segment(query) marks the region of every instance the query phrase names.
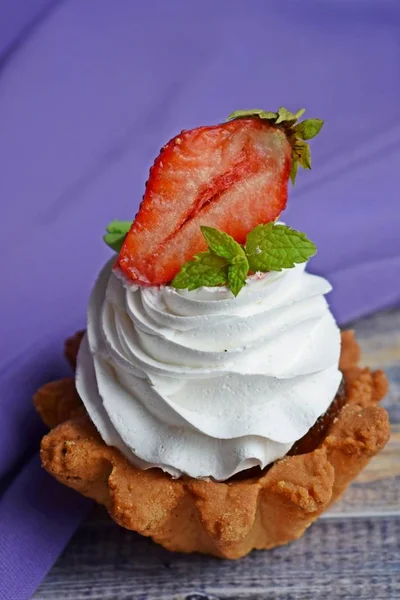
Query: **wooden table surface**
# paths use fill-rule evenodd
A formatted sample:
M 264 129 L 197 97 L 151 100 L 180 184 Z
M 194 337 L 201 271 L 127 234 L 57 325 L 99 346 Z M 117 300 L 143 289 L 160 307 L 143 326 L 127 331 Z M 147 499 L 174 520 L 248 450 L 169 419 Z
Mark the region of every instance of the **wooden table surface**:
M 381 455 L 375 458 L 348 490 L 342 500 L 310 528 L 300 540 L 270 551 L 257 551 L 238 561 L 228 561 L 197 555 L 184 556 L 170 553 L 149 540 L 115 525 L 101 508 L 96 508 L 74 537 L 33 597 L 37 600 L 79 600 L 83 599 L 134 600 L 154 599 L 158 600 L 277 599 L 281 600 L 400 599 L 400 309 L 380 313 L 352 324 L 363 349 L 362 361 L 372 367 L 385 369 L 390 381 L 390 391 L 383 404 L 389 411 L 392 427 L 391 440 Z

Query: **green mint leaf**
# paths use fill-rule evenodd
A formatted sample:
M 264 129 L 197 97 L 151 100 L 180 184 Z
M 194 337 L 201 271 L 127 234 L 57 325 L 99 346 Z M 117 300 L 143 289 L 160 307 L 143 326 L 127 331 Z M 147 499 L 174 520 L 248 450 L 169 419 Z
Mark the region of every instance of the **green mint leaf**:
M 228 268 L 228 284 L 230 289 L 234 295 L 236 297 L 245 285 L 249 269 L 249 264 L 246 257 L 235 256 L 232 260 Z
M 258 225 L 248 234 L 245 249 L 251 271 L 260 271 L 264 272 L 271 271 L 280 271 L 284 268 L 293 268 L 295 264 L 305 262 L 316 253 L 316 246 L 309 240 L 305 234 L 292 229 L 284 225 L 277 225 L 270 223 L 265 225 Z
M 121 249 L 124 242 L 126 236 L 130 229 L 132 222 L 130 221 L 125 221 L 113 220 L 106 228 L 106 233 L 103 237 L 104 242 L 116 252 L 119 253 Z
M 117 253 L 119 253 L 120 252 L 124 242 L 126 235 L 126 234 L 121 235 L 121 234 L 108 233 L 103 236 L 103 238 L 104 242 Z
M 237 256 L 245 257 L 244 251 L 241 245 L 236 242 L 230 235 L 215 228 L 206 226 L 201 226 L 201 230 L 204 237 L 210 250 L 218 256 L 226 259 L 230 261 Z
M 203 286 L 210 287 L 226 284 L 228 277 L 228 264 L 226 259 L 218 256 L 211 252 L 203 252 L 195 255 L 193 259 L 182 265 L 180 272 L 176 275 L 171 284 L 174 288 L 193 290 Z
M 294 131 L 297 137 L 298 137 L 302 140 L 308 140 L 314 138 L 320 131 L 324 123 L 324 121 L 320 119 L 307 119 L 294 127 Z
M 118 233 L 122 234 L 123 233 L 127 234 L 129 231 L 132 225 L 132 221 L 127 221 L 113 220 L 107 225 L 106 230 L 107 232 L 112 233 Z

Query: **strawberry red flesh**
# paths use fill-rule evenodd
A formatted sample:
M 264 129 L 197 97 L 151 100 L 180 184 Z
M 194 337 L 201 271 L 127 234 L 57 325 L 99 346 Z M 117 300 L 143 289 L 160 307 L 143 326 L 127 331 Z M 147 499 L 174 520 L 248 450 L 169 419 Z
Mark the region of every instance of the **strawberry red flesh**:
M 129 278 L 143 284 L 156 285 L 169 283 L 187 260 L 206 248 L 206 244 L 199 226 L 204 225 L 215 227 L 233 236 L 236 241 L 243 243 L 248 232 L 260 223 L 266 223 L 276 219 L 287 204 L 287 187 L 291 158 L 291 147 L 284 132 L 259 119 L 236 119 L 221 125 L 185 131 L 173 139 L 162 149 L 151 170 L 144 197 L 134 222 L 126 238 L 118 259 L 118 265 Z

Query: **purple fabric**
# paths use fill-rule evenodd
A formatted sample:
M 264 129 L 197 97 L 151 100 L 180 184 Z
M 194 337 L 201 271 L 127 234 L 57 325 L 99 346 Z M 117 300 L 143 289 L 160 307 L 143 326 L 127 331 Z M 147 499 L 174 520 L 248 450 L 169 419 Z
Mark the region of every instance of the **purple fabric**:
M 60 540 L 68 540 L 74 530 L 80 523 L 88 508 L 88 501 L 71 490 L 59 484 L 45 473 L 41 467 L 39 456 L 36 454 L 25 464 L 11 486 L 5 491 L 0 501 L 0 598 L 7 600 L 17 600 L 30 597 L 40 581 L 41 576 L 49 569 L 60 552 Z
M 295 110 L 305 105 L 309 116 L 326 118 L 326 124 L 318 139 L 312 143 L 313 172 L 300 173 L 284 220 L 308 233 L 320 249 L 310 268 L 329 277 L 335 288 L 329 300 L 340 323 L 400 302 L 400 251 L 397 173 L 400 163 L 400 85 L 399 70 L 400 6 L 396 0 L 269 2 L 262 0 L 220 2 L 154 1 L 140 3 L 129 0 L 77 0 L 63 3 L 39 2 L 36 12 L 19 1 L 21 15 L 10 0 L 0 5 L 0 48 L 3 52 L 0 89 L 0 200 L 3 210 L 0 242 L 1 290 L 0 349 L 0 494 L 0 576 L 0 598 L 28 598 L 85 514 L 88 504 L 38 471 L 37 459 L 28 459 L 43 432 L 31 406 L 31 392 L 42 382 L 65 373 L 60 349 L 65 336 L 84 325 L 87 297 L 97 272 L 109 253 L 101 239 L 104 226 L 111 218 L 133 218 L 142 194 L 148 170 L 161 145 L 181 129 L 222 120 L 234 109 L 256 107 L 275 109 L 281 104 Z

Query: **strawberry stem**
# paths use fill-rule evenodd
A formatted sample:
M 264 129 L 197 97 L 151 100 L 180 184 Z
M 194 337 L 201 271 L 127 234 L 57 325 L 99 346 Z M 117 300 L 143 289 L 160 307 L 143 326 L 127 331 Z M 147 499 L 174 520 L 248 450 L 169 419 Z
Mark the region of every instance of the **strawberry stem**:
M 306 169 L 311 169 L 311 158 L 309 145 L 305 142 L 316 136 L 322 128 L 324 121 L 320 119 L 307 119 L 301 122 L 297 122 L 304 113 L 306 109 L 301 109 L 293 113 L 284 107 L 280 107 L 277 112 L 265 111 L 261 109 L 239 110 L 230 114 L 227 120 L 246 118 L 256 118 L 268 121 L 272 125 L 282 130 L 285 134 L 292 148 L 290 178 L 294 186 L 299 165 Z

